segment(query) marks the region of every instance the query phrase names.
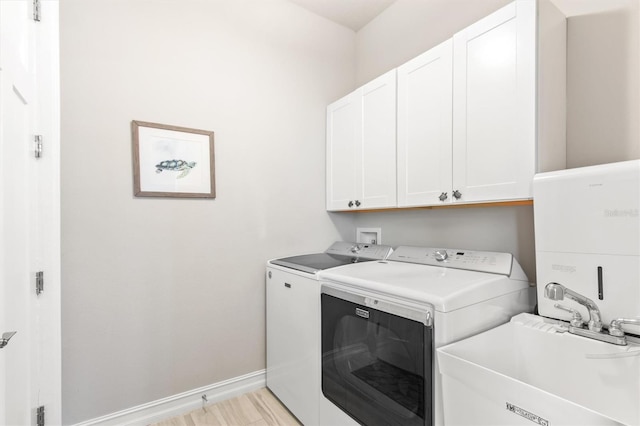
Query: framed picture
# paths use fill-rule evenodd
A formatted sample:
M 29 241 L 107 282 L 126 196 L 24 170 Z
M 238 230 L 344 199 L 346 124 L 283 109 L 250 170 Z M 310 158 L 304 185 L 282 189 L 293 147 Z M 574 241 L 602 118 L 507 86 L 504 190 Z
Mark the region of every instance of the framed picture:
M 214 132 L 133 120 L 132 125 L 134 180 L 134 196 L 139 197 L 215 198 L 214 137 Z

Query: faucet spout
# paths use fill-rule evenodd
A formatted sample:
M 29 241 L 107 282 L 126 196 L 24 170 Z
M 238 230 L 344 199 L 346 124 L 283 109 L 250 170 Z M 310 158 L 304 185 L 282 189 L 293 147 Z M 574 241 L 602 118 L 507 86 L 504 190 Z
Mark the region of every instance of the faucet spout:
M 589 313 L 590 317 L 588 324 L 589 330 L 598 332 L 602 330 L 602 323 L 600 311 L 596 304 L 590 299 L 558 283 L 552 282 L 545 285 L 545 297 L 554 300 L 563 300 L 565 297 L 578 303 L 586 307 Z
M 565 296 L 565 289 L 567 288 L 560 284 L 554 282 L 550 282 L 545 287 L 545 297 L 552 300 L 556 301 L 563 300 Z

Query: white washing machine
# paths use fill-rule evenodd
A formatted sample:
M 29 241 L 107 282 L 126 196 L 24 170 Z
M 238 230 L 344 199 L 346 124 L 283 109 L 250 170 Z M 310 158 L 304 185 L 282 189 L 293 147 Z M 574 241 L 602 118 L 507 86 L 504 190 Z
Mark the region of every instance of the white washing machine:
M 357 424 L 372 425 L 443 425 L 440 383 L 435 348 L 481 332 L 507 322 L 514 314 L 532 311 L 535 300 L 535 292 L 517 261 L 507 253 L 400 246 L 384 261 L 347 265 L 320 272 L 321 290 L 321 347 L 322 361 L 320 407 L 320 424 L 328 426 Z
M 393 249 L 388 246 L 342 242 L 335 242 L 323 253 L 307 254 L 272 260 L 267 263 L 266 276 L 267 326 L 267 360 L 266 381 L 269 388 L 304 425 L 318 425 L 318 401 L 320 389 L 320 351 L 319 347 L 320 319 L 320 286 L 317 272 L 342 265 L 385 259 Z

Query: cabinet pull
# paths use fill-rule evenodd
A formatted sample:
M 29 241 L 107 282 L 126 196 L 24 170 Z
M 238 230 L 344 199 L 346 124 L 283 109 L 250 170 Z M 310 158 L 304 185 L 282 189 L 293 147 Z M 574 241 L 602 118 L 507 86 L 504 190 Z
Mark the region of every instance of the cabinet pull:
M 439 197 L 438 197 L 440 201 L 445 201 L 448 197 L 448 193 L 446 192 L 442 192 Z
M 358 200 L 357 201 L 356 199 L 355 204 L 358 208 L 361 204 L 362 203 Z
M 457 190 L 454 190 L 452 195 L 457 199 L 460 199 L 462 196 L 461 192 Z
M 353 201 L 349 201 L 348 206 L 349 207 L 353 207 L 354 204 Z
M 286 288 L 290 288 L 292 287 L 291 284 L 287 283 L 284 283 L 284 285 Z

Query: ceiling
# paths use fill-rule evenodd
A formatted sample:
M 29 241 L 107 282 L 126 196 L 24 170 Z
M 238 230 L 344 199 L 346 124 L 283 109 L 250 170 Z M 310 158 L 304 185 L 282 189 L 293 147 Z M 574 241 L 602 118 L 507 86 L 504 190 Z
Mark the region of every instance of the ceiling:
M 397 0 L 289 0 L 314 13 L 324 17 L 332 21 L 357 31 L 363 27 L 388 7 Z
M 397 0 L 289 0 L 292 2 L 314 13 L 351 29 L 357 32 Z M 628 6 L 630 0 L 551 0 L 567 17 L 596 13 Z

